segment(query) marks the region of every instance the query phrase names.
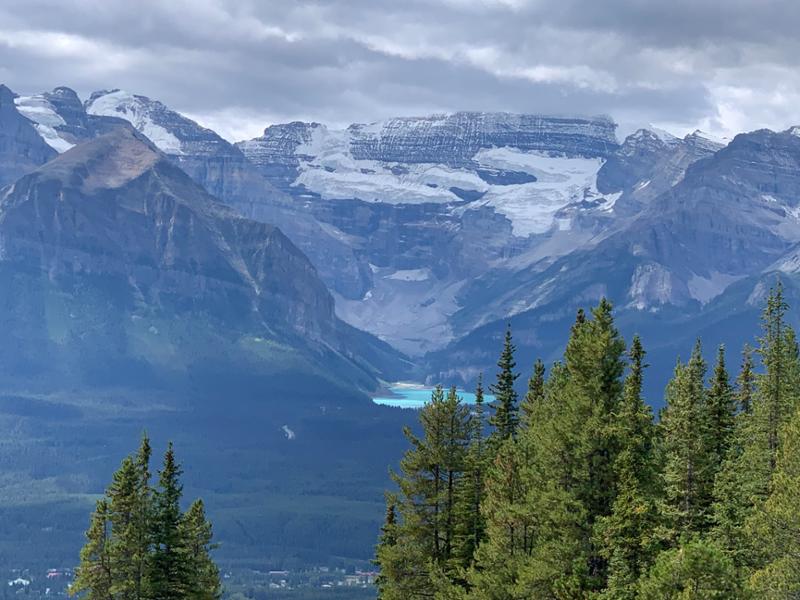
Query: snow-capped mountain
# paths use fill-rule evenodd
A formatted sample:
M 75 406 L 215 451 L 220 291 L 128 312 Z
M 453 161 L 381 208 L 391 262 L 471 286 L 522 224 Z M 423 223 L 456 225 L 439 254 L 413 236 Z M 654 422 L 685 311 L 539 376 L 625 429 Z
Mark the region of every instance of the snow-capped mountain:
M 738 136 L 728 146 L 699 131 L 681 139 L 653 128 L 640 129 L 618 143 L 613 121 L 606 117 L 579 118 L 473 113 L 392 119 L 335 130 L 314 122 L 269 125 L 261 137 L 233 144 L 159 102 L 117 90 L 95 93 L 83 104 L 68 87 L 35 96 L 16 96 L 7 90 L 2 135 L 14 140 L 13 161 L 7 158 L 0 168 L 16 173 L 51 159 L 58 152 L 98 135 L 122 118 L 148 137 L 176 164 L 214 195 L 250 218 L 278 225 L 309 258 L 335 297 L 337 314 L 347 322 L 376 334 L 405 352 L 419 356 L 431 351 L 466 352 L 461 378 L 466 379 L 493 360 L 482 332 L 496 330 L 506 318 L 529 320 L 532 334 L 519 345 L 547 354 L 548 338 L 544 324 L 569 320 L 574 308 L 608 294 L 629 322 L 642 324 L 673 312 L 689 319 L 725 304 L 729 293 L 741 294 L 749 279 L 776 270 L 791 276 L 798 270 L 797 248 L 800 244 L 797 127 L 781 133 L 764 131 Z M 444 373 L 437 354 L 430 355 L 431 373 Z
M 317 123 L 291 123 L 267 127 L 263 136 L 237 145 L 274 185 L 299 199 L 318 221 L 331 225 L 353 245 L 363 266 L 361 286 L 338 288 L 337 311 L 347 320 L 360 327 L 366 327 L 410 353 L 419 354 L 448 342 L 454 336 L 449 318 L 459 305 L 458 294 L 470 280 L 509 260 L 536 261 L 573 248 L 612 220 L 614 203 L 622 193 L 601 194 L 597 187 L 598 173 L 609 156 L 616 152 L 615 124 L 607 117 L 573 118 L 481 113 L 459 113 L 421 118 L 403 118 L 333 130 Z M 318 266 L 324 275 L 336 279 L 325 264 Z
M 372 332 L 414 356 L 445 346 L 482 323 L 531 308 L 542 300 L 516 285 L 578 250 L 592 248 L 636 218 L 654 199 L 681 181 L 690 165 L 715 153 L 721 146 L 699 133 L 679 139 L 654 129 L 639 130 L 618 144 L 614 122 L 608 117 L 563 117 L 465 112 L 416 118 L 397 118 L 335 130 L 321 124 L 296 122 L 269 126 L 260 138 L 232 144 L 156 100 L 118 90 L 95 92 L 84 104 L 66 87 L 48 93 L 16 98 L 16 105 L 50 147 L 60 151 L 93 135 L 106 124 L 123 118 L 145 135 L 204 188 L 248 217 L 277 225 L 307 254 L 336 298 L 337 313 L 349 323 Z M 660 272 L 644 270 L 633 288 L 651 289 Z M 487 286 L 495 292 L 491 303 L 482 294 Z M 650 307 L 652 293 L 638 304 Z
M 798 296 L 798 247 L 800 243 L 800 140 L 791 129 L 783 132 L 763 130 L 736 136 L 731 143 L 686 168 L 677 183 L 647 202 L 636 216 L 624 218 L 591 245 L 578 248 L 541 269 L 529 267 L 488 274 L 476 280 L 464 293 L 466 299 L 451 321 L 458 327 L 459 339 L 439 355 L 430 357 L 432 371 L 442 376 L 470 378 L 491 361 L 494 353 L 484 351 L 509 317 L 516 329 L 536 334 L 520 342 L 531 359 L 534 355 L 554 356 L 553 330 L 569 326 L 576 309 L 606 296 L 616 304 L 620 321 L 629 333 L 641 332 L 664 364 L 691 345 L 693 339 L 701 334 L 707 343 L 739 344 L 754 334 L 758 324 L 757 312 L 765 292 L 779 273 L 796 303 Z M 626 185 L 636 188 L 639 175 L 629 178 Z M 461 373 L 450 373 L 453 364 L 463 365 Z M 696 148 L 696 136 L 688 136 L 686 141 Z M 656 381 L 663 383 L 667 373 L 657 373 Z

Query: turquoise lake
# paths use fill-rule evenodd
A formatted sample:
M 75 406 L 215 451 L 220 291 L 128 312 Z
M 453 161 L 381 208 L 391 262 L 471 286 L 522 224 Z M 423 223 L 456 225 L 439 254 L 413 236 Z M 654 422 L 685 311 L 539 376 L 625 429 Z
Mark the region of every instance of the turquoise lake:
M 390 394 L 383 396 L 373 398 L 373 402 L 377 404 L 403 408 L 418 409 L 430 401 L 431 395 L 434 388 L 413 384 L 395 384 L 389 388 Z M 472 392 L 458 390 L 458 394 L 464 403 L 470 404 L 474 404 L 476 395 Z M 494 397 L 486 393 L 483 400 L 487 403 L 493 401 Z

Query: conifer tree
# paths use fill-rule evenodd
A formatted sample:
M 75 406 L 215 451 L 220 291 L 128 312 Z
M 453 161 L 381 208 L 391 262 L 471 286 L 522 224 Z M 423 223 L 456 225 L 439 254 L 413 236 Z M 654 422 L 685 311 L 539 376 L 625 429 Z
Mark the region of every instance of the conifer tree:
M 76 577 L 69 589 L 71 596 L 80 594 L 87 600 L 107 600 L 112 597 L 112 588 L 114 584 L 114 574 L 112 570 L 112 561 L 110 549 L 111 531 L 108 502 L 105 498 L 97 501 L 95 510 L 91 517 L 89 528 L 86 533 L 87 540 L 80 554 L 80 564 L 76 571 Z
M 775 289 L 770 293 L 762 319 L 763 325 L 763 333 L 758 351 L 766 372 L 759 383 L 759 404 L 761 408 L 757 415 L 757 419 L 766 437 L 768 469 L 769 475 L 774 470 L 777 459 L 779 431 L 795 407 L 797 396 L 800 391 L 796 388 L 797 380 L 797 354 L 793 331 L 785 324 L 785 316 L 788 306 L 783 297 L 782 283 L 778 282 Z
M 663 442 L 665 499 L 663 512 L 669 537 L 676 541 L 682 536 L 706 531 L 709 527 L 713 490 L 715 457 L 709 434 L 710 422 L 704 385 L 706 367 L 698 340 L 687 365 L 678 364 L 673 378 L 667 387 L 667 405 L 662 417 L 661 424 Z
M 522 455 L 519 442 L 509 437 L 495 449 L 486 476 L 486 490 L 481 509 L 486 525 L 486 541 L 478 547 L 476 555 L 476 566 L 470 574 L 469 583 L 477 598 L 495 599 L 512 598 L 521 566 L 532 549 L 533 533 L 532 521 L 529 514 L 524 511 L 526 496 L 526 481 L 523 474 Z
M 763 541 L 759 536 L 749 533 L 757 530 L 749 525 L 760 514 L 768 495 L 780 448 L 780 432 L 796 409 L 800 392 L 800 364 L 794 332 L 784 320 L 787 309 L 780 282 L 769 294 L 762 316 L 762 333 L 757 351 L 765 372 L 755 376 L 755 391 L 749 396 L 752 374 L 752 362 L 746 353 L 738 393 L 741 411 L 737 417 L 734 441 L 729 457 L 717 479 L 715 487 L 715 534 L 733 558 L 737 567 L 746 575 L 764 564 Z
M 658 542 L 654 534 L 658 522 L 657 499 L 657 474 L 654 452 L 654 440 L 655 430 L 651 410 L 642 397 L 645 352 L 637 335 L 632 342 L 630 352 L 630 372 L 625 381 L 623 396 L 612 426 L 617 437 L 619 450 L 614 465 L 618 488 L 611 515 L 602 518 L 599 523 L 598 532 L 609 567 L 608 584 L 603 596 L 617 600 L 632 600 L 638 597 L 639 578 L 646 572 L 655 555 Z
M 490 418 L 490 423 L 494 428 L 493 439 L 502 440 L 515 437 L 519 419 L 517 401 L 517 394 L 514 387 L 519 374 L 515 372 L 516 364 L 514 356 L 516 349 L 513 343 L 510 323 L 506 330 L 503 349 L 497 364 L 499 369 L 496 381 L 490 388 L 496 398 L 492 406 L 494 413 Z
M 186 568 L 189 574 L 188 580 L 189 586 L 186 597 L 189 600 L 219 600 L 222 594 L 219 571 L 209 554 L 216 547 L 212 542 L 212 525 L 206 518 L 204 505 L 202 500 L 198 499 L 193 503 L 182 517 L 180 524 L 180 531 L 184 541 Z
M 546 369 L 544 364 L 541 359 L 538 359 L 534 365 L 533 372 L 528 382 L 528 389 L 525 397 L 520 405 L 521 415 L 521 422 L 525 427 L 530 426 L 531 416 L 535 409 L 535 405 L 544 400 L 544 393 Z
M 420 438 L 406 428 L 405 434 L 411 445 L 400 463 L 400 473 L 392 475 L 399 488 L 397 508 L 402 520 L 396 528 L 397 542 L 393 547 L 384 546 L 378 558 L 385 576 L 383 582 L 382 597 L 390 600 L 433 596 L 435 571 L 442 570 L 448 577 L 452 568 L 457 538 L 456 491 L 464 474 L 472 427 L 469 408 L 461 403 L 453 387 L 445 397 L 443 388 L 438 385 L 432 394 L 431 402 L 419 411 L 423 434 Z
M 603 518 L 609 515 L 616 496 L 617 478 L 614 467 L 619 447 L 613 425 L 622 395 L 625 364 L 625 344 L 614 325 L 610 303 L 602 299 L 589 320 L 583 311 L 579 311 L 568 342 L 563 365 L 555 364 L 545 387 L 545 400 L 540 403 L 532 419 L 536 424 L 524 430 L 520 437 L 521 456 L 526 468 L 521 482 L 526 500 L 521 508 L 514 508 L 532 533 L 524 562 L 515 583 L 520 597 L 581 597 L 599 592 L 605 587 L 608 563 L 598 531 Z
M 755 376 L 753 360 L 753 350 L 749 344 L 745 344 L 742 355 L 742 364 L 741 369 L 736 381 L 736 389 L 735 396 L 738 413 L 750 414 L 752 410 L 753 399 L 755 394 L 756 376 Z
M 164 467 L 160 474 L 160 488 L 155 494 L 150 485 L 149 461 L 151 454 L 149 440 L 145 434 L 136 454 L 125 457 L 92 516 L 75 581 L 70 590 L 70 594 L 80 594 L 93 600 L 146 600 L 164 598 L 187 600 L 217 600 L 221 595 L 219 574 L 208 553 L 214 548 L 211 542 L 211 525 L 206 519 L 202 501 L 196 501 L 184 515 L 180 510 L 180 469 L 175 461 L 171 443 L 165 458 Z
M 113 535 L 110 545 L 110 553 L 114 574 L 114 582 L 111 589 L 113 596 L 122 600 L 134 600 L 141 589 L 141 583 L 139 579 L 141 572 L 139 561 L 146 553 L 146 545 L 142 546 L 142 540 L 139 529 L 139 473 L 133 457 L 126 457 L 118 471 L 114 473 L 113 480 L 107 492 L 109 509 L 108 513 Z
M 385 519 L 381 529 L 381 533 L 376 550 L 376 558 L 372 561 L 379 568 L 379 574 L 376 578 L 375 583 L 378 600 L 383 600 L 385 587 L 390 586 L 390 581 L 388 571 L 390 560 L 385 559 L 396 551 L 397 537 L 397 523 L 396 500 L 391 496 L 387 494 L 387 503 Z
M 159 473 L 159 485 L 154 494 L 154 504 L 152 518 L 151 539 L 153 546 L 153 551 L 150 557 L 150 589 L 154 600 L 179 600 L 187 597 L 191 588 L 190 578 L 191 574 L 186 561 L 186 540 L 181 527 L 182 516 L 180 508 L 182 489 L 180 478 L 182 471 L 175 458 L 173 447 L 170 443 L 164 457 L 163 466 Z
M 152 452 L 148 435 L 144 432 L 134 462 L 138 477 L 135 495 L 135 505 L 133 515 L 133 531 L 137 552 L 134 557 L 135 582 L 134 591 L 136 600 L 140 600 L 149 596 L 147 572 L 150 547 L 149 523 L 151 515 L 152 499 L 150 464 Z
M 731 559 L 712 541 L 700 538 L 686 541 L 678 547 L 661 553 L 652 569 L 641 581 L 639 599 L 644 600 L 707 600 L 738 599 L 743 597 L 741 586 Z
M 800 495 L 800 411 L 796 411 L 790 421 L 780 432 L 780 447 L 768 497 L 762 511 L 755 513 L 748 524 L 748 536 L 759 540 L 764 550 L 764 563 L 752 576 L 749 583 L 756 597 L 771 598 L 800 598 L 800 511 L 797 506 Z
M 481 509 L 483 501 L 487 461 L 487 452 L 484 436 L 484 395 L 482 378 L 479 374 L 475 394 L 475 403 L 470 422 L 470 440 L 465 462 L 465 473 L 458 488 L 457 509 L 457 546 L 454 558 L 457 565 L 463 569 L 471 566 L 477 549 L 485 535 L 485 520 Z
M 709 432 L 711 448 L 714 454 L 714 476 L 718 472 L 729 452 L 733 434 L 737 402 L 734 393 L 725 364 L 725 347 L 721 344 L 718 349 L 717 360 L 712 377 L 711 386 L 707 394 L 707 399 L 709 419 Z
M 565 356 L 569 379 L 567 390 L 579 423 L 576 433 L 581 464 L 581 479 L 575 489 L 578 499 L 586 509 L 587 567 L 587 588 L 597 590 L 605 585 L 607 562 L 595 541 L 594 527 L 598 519 L 609 514 L 616 494 L 616 475 L 614 469 L 617 451 L 617 440 L 613 430 L 614 415 L 618 409 L 623 389 L 622 377 L 625 369 L 625 344 L 614 324 L 611 305 L 604 297 L 592 312 L 592 319 L 576 325 L 573 336 L 568 343 Z

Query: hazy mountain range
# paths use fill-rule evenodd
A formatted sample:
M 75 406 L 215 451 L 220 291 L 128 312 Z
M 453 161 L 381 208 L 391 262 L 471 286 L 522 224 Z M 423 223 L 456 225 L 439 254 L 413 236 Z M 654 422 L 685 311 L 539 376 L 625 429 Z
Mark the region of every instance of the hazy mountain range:
M 318 123 L 271 124 L 261 137 L 233 144 L 155 100 L 117 90 L 96 92 L 84 100 L 67 87 L 23 97 L 0 85 L 0 319 L 4 334 L 0 372 L 20 393 L 50 396 L 58 390 L 110 389 L 172 391 L 180 410 L 206 410 L 228 394 L 259 414 L 282 450 L 286 443 L 275 413 L 321 419 L 332 451 L 359 452 L 343 440 L 359 419 L 378 419 L 372 435 L 398 416 L 371 408 L 364 395 L 397 378 L 471 384 L 480 371 L 491 375 L 506 321 L 514 327 L 523 370 L 538 356 L 555 360 L 576 309 L 609 296 L 626 335 L 638 330 L 655 363 L 668 364 L 701 334 L 709 346 L 726 341 L 737 347 L 757 329 L 757 312 L 768 285 L 780 274 L 796 304 L 800 261 L 800 128 L 743 133 L 730 140 L 715 140 L 699 131 L 681 138 L 647 127 L 619 140 L 612 118 L 493 113 L 460 113 L 393 119 L 335 130 Z M 667 373 L 650 376 L 649 397 L 656 405 Z M 366 538 L 360 538 L 352 555 L 368 556 Z M 186 408 L 199 389 L 208 404 Z M 309 457 L 324 444 L 321 436 L 305 449 Z M 236 540 L 236 526 L 222 519 L 223 530 Z M 375 470 L 390 453 L 373 454 Z

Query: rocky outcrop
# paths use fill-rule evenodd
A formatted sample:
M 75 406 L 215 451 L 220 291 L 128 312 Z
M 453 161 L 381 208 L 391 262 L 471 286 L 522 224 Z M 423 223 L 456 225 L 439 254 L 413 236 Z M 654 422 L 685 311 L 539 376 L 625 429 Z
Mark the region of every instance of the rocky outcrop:
M 4 85 L 0 85 L 0 188 L 24 174 L 34 169 L 56 155 L 56 151 L 46 144 L 35 128 L 32 122 L 19 113 L 15 104 L 15 94 Z
M 471 164 L 474 156 L 481 148 L 513 147 L 523 151 L 538 151 L 590 157 L 606 156 L 616 149 L 615 124 L 610 118 L 600 117 L 586 118 L 545 116 L 541 115 L 501 113 L 458 112 L 453 114 L 416 118 L 397 118 L 370 125 L 352 125 L 348 130 L 352 155 L 357 159 L 410 163 L 438 163 L 453 167 L 461 167 Z

